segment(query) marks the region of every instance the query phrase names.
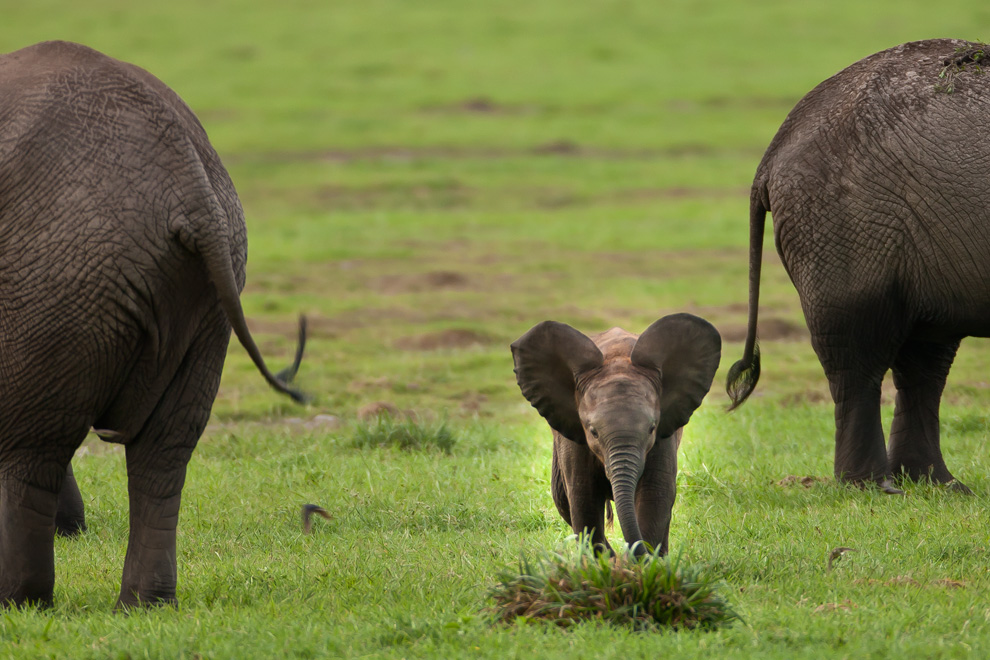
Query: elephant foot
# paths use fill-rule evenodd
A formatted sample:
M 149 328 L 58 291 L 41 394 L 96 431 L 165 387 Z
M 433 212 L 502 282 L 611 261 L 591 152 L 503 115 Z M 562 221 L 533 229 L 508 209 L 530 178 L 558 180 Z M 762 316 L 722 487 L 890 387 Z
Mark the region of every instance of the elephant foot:
M 894 486 L 893 481 L 888 478 L 879 483 L 879 487 L 884 493 L 892 495 L 905 495 L 904 491 Z
M 924 469 L 916 467 L 912 468 L 901 464 L 895 471 L 896 478 L 900 481 L 910 480 L 916 482 L 927 481 L 934 485 L 942 486 L 951 491 L 969 495 L 973 494 L 970 488 L 955 478 L 943 464 L 941 465 L 926 465 Z
M 973 491 L 963 483 L 954 479 L 946 484 L 945 485 L 948 490 L 965 495 L 974 495 Z
M 596 543 L 592 546 L 595 556 L 601 556 L 606 555 L 610 557 L 615 557 L 615 552 L 607 542 L 603 543 Z
M 904 491 L 896 487 L 892 478 L 888 476 L 880 479 L 872 478 L 862 478 L 864 479 L 849 478 L 844 475 L 838 479 L 841 482 L 850 484 L 858 487 L 864 490 L 871 487 L 876 487 L 886 494 L 895 495 L 905 495 Z
M 53 597 L 54 593 L 53 580 L 49 581 L 45 579 L 30 579 L 12 585 L 6 580 L 0 579 L 0 610 L 11 608 L 30 608 L 47 609 L 53 606 Z
M 59 515 L 56 518 L 55 532 L 58 536 L 70 538 L 75 537 L 86 531 L 87 527 L 84 520 L 74 519 L 66 519 Z
M 131 610 L 138 609 L 149 609 L 159 607 L 172 607 L 178 610 L 178 601 L 176 597 L 166 597 L 140 598 L 135 594 L 131 594 L 131 597 L 125 598 L 122 594 L 118 599 L 113 610 L 117 613 L 127 613 Z
M 0 596 L 0 611 L 12 608 L 22 609 L 27 608 L 36 608 L 39 610 L 47 610 L 53 606 L 53 597 L 37 597 L 39 598 L 23 597 L 18 595 L 8 597 Z
M 653 548 L 648 545 L 645 541 L 640 541 L 635 543 L 631 546 L 627 546 L 627 550 L 632 553 L 633 558 L 640 559 L 653 552 Z
M 57 494 L 25 483 L 8 479 L 0 483 L 0 607 L 47 607 L 52 605 L 55 580 L 54 557 L 54 521 L 57 503 Z

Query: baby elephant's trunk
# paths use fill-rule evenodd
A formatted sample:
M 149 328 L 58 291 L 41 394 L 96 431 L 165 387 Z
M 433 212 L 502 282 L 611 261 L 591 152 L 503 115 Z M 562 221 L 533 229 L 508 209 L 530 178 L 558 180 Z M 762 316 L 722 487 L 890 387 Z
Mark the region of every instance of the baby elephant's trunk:
M 635 505 L 635 495 L 638 482 L 644 468 L 644 462 L 640 452 L 635 448 L 613 450 L 607 457 L 606 471 L 612 486 L 616 512 L 626 543 L 630 546 L 634 546 L 634 552 L 638 557 L 647 550 L 641 542 L 643 539 L 636 516 Z

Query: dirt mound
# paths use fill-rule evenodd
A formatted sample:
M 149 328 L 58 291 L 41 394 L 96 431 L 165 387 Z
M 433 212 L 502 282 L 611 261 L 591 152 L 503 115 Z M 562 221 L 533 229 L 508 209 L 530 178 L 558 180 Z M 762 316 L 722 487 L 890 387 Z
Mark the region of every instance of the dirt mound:
M 817 483 L 824 483 L 830 480 L 823 477 L 813 476 L 809 476 L 799 477 L 795 475 L 789 475 L 776 483 L 780 486 L 791 486 L 799 484 L 805 488 L 810 488 Z

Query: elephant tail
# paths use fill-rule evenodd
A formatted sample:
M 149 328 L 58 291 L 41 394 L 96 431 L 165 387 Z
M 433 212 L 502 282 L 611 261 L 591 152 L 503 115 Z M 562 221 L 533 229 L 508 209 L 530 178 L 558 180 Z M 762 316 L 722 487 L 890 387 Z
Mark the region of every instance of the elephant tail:
M 248 328 L 240 299 L 240 290 L 235 275 L 228 231 L 228 218 L 211 190 L 207 204 L 211 211 L 208 215 L 212 220 L 209 226 L 200 226 L 189 232 L 179 232 L 184 238 L 183 243 L 202 258 L 209 276 L 215 287 L 222 307 L 236 336 L 267 383 L 274 389 L 289 396 L 298 403 L 306 403 L 310 400 L 306 394 L 289 386 L 301 363 L 306 340 L 306 316 L 300 316 L 297 347 L 293 364 L 276 375 L 269 370 Z
M 746 401 L 755 388 L 760 376 L 760 352 L 757 337 L 758 310 L 764 233 L 766 216 L 769 206 L 765 182 L 756 181 L 751 191 L 750 210 L 749 292 L 749 310 L 746 341 L 742 359 L 733 364 L 727 375 L 726 390 L 732 402 L 728 410 L 732 411 Z

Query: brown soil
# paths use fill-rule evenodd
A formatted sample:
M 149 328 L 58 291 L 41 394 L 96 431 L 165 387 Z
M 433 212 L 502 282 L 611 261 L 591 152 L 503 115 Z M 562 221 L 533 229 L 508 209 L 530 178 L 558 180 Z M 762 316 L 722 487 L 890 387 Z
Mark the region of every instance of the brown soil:
M 422 108 L 423 112 L 429 113 L 448 114 L 510 115 L 517 115 L 530 113 L 536 110 L 536 107 L 498 102 L 487 96 L 476 96 L 452 103 L 427 106 Z
M 280 420 L 279 423 L 295 426 L 308 430 L 336 430 L 342 426 L 342 421 L 336 415 L 326 414 L 317 414 L 310 418 L 292 417 Z
M 348 331 L 397 322 L 408 323 L 422 323 L 430 320 L 433 315 L 396 307 L 373 308 L 372 307 L 340 313 L 331 318 L 313 314 L 307 315 L 307 334 L 309 338 L 333 339 Z M 278 335 L 295 340 L 299 323 L 294 319 L 247 318 L 248 328 L 253 335 Z
M 440 270 L 423 273 L 388 275 L 376 278 L 368 282 L 369 287 L 377 292 L 385 294 L 398 294 L 440 290 L 461 290 L 469 288 L 472 280 L 464 273 L 448 270 Z
M 817 483 L 822 483 L 830 481 L 824 477 L 808 476 L 800 477 L 793 475 L 789 475 L 776 483 L 780 486 L 791 486 L 799 484 L 806 488 L 810 488 Z
M 964 582 L 946 578 L 944 579 L 935 580 L 932 584 L 952 589 L 962 588 L 966 586 Z
M 669 103 L 672 109 L 680 111 L 696 111 L 700 108 L 713 109 L 768 109 L 791 110 L 800 98 L 794 97 L 782 97 L 764 96 L 742 97 L 717 96 L 695 101 L 685 100 L 676 100 Z
M 404 350 L 411 350 L 426 351 L 467 348 L 473 346 L 482 346 L 491 342 L 490 338 L 480 333 L 465 329 L 449 329 L 441 331 L 403 337 L 396 340 L 395 347 Z
M 810 336 L 807 327 L 779 317 L 759 318 L 758 325 L 758 338 L 762 341 L 796 341 L 805 340 Z M 719 329 L 724 342 L 744 342 L 747 334 L 747 328 L 745 324 L 722 325 Z
M 792 393 L 782 398 L 781 405 L 785 407 L 799 406 L 806 404 L 831 404 L 832 400 L 828 392 L 827 384 L 823 376 L 822 381 L 821 389 L 811 389 L 800 392 Z
M 625 201 L 665 200 L 699 199 L 746 199 L 749 194 L 749 188 L 713 188 L 678 186 L 664 188 L 648 188 L 619 190 L 614 192 L 613 197 L 618 200 Z
M 622 189 L 593 194 L 566 187 L 517 187 L 494 190 L 479 189 L 454 179 L 409 184 L 382 184 L 359 186 L 327 185 L 311 191 L 266 189 L 262 186 L 256 186 L 244 194 L 245 199 L 269 197 L 281 198 L 290 197 L 292 202 L 332 211 L 349 211 L 383 209 L 426 210 L 457 210 L 474 207 L 490 207 L 493 202 L 500 203 L 511 199 L 514 206 L 522 208 L 532 207 L 550 209 L 591 205 L 638 204 L 687 199 L 745 199 L 749 193 L 747 188 L 697 187 L 682 186 Z M 551 143 L 537 148 L 541 154 L 574 155 L 580 148 L 570 143 Z
M 967 583 L 960 581 L 946 578 L 930 581 L 927 585 L 922 583 L 910 576 L 906 575 L 896 576 L 888 580 L 884 580 L 873 578 L 862 578 L 854 580 L 853 584 L 859 585 L 863 584 L 871 586 L 880 585 L 891 587 L 897 586 L 918 587 L 932 586 L 948 588 L 951 589 L 964 588 Z
M 485 404 L 489 398 L 484 394 L 472 392 L 465 392 L 458 397 L 460 402 L 460 407 L 463 412 L 473 415 L 486 415 Z
M 687 144 L 661 148 L 635 148 L 582 146 L 570 140 L 559 140 L 528 147 L 462 146 L 385 146 L 307 151 L 242 153 L 225 156 L 224 161 L 230 166 L 258 162 L 273 164 L 301 162 L 351 162 L 365 160 L 448 160 L 469 159 L 490 160 L 527 157 L 536 155 L 577 157 L 607 160 L 655 160 L 687 156 L 734 155 L 757 158 L 762 155 L 763 149 L 741 148 L 724 148 L 701 144 Z
M 401 413 L 397 406 L 389 402 L 384 401 L 380 401 L 364 405 L 359 408 L 356 413 L 358 418 L 365 421 L 372 420 L 382 416 L 387 416 L 397 418 L 401 416 Z
M 425 209 L 457 209 L 467 207 L 477 195 L 476 191 L 456 180 L 444 180 L 426 184 L 406 185 L 340 186 L 324 186 L 315 191 L 313 201 L 322 208 L 330 210 L 363 210 L 380 208 Z

